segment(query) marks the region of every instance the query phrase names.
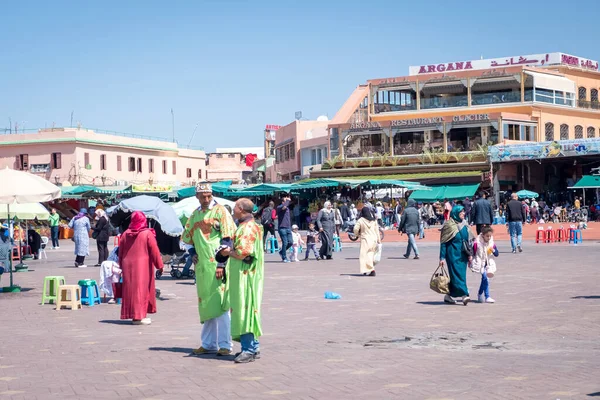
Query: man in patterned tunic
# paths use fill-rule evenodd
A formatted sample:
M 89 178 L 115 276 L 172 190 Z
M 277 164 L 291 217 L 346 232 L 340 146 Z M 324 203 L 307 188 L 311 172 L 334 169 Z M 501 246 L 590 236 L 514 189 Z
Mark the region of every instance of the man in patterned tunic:
M 235 234 L 233 246 L 222 251 L 219 256 L 229 256 L 229 292 L 231 308 L 231 334 L 234 340 L 239 341 L 241 345 L 241 352 L 236 354 L 235 363 L 241 363 L 253 362 L 260 357 L 259 338 L 262 334 L 261 323 L 261 307 L 263 288 L 264 255 L 263 238 L 263 229 L 252 217 L 253 203 L 249 199 L 241 198 L 235 203 L 234 215 L 239 224 Z
M 201 346 L 192 353 L 198 355 L 216 353 L 221 356 L 231 354 L 231 344 L 229 302 L 225 287 L 227 259 L 223 262 L 217 262 L 215 258 L 217 249 L 221 246 L 231 246 L 236 227 L 231 215 L 223 205 L 218 204 L 213 198 L 211 183 L 203 182 L 196 185 L 196 196 L 199 200 L 201 206 L 192 213 L 187 223 L 182 239 L 184 243 L 194 246 L 189 250 L 195 265 L 197 295 L 200 320 L 203 325 L 201 336 Z

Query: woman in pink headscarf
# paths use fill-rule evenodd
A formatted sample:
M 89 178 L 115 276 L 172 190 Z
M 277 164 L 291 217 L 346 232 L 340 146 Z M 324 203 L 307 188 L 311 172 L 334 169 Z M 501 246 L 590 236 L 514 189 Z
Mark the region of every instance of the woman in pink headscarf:
M 122 271 L 122 296 L 121 319 L 132 319 L 135 325 L 149 325 L 152 321 L 147 317 L 147 313 L 156 313 L 155 275 L 154 268 L 162 270 L 163 266 L 161 255 L 157 243 L 154 230 L 147 227 L 147 221 L 145 215 L 141 212 L 137 211 L 132 213 L 129 227 L 121 236 L 119 244 L 119 264 Z

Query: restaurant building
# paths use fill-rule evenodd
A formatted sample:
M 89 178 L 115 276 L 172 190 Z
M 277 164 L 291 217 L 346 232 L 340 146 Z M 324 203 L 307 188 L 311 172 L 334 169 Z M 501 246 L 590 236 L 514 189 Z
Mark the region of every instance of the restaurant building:
M 415 180 L 425 183 L 481 183 L 483 187 L 494 188 L 495 192 L 525 188 L 542 192 L 546 189 L 567 187 L 566 180 L 586 172 L 586 166 L 596 167 L 600 161 L 595 151 L 600 133 L 600 75 L 596 61 L 561 53 L 540 54 L 415 66 L 411 67 L 407 76 L 370 80 L 356 88 L 328 125 L 329 155 L 321 171 L 311 171 L 311 177 L 331 177 L 377 175 L 391 175 L 406 180 Z M 542 149 L 555 142 L 570 149 L 580 140 L 586 140 L 585 150 L 557 152 L 562 156 L 544 157 Z M 515 155 L 501 159 L 497 154 L 519 154 L 518 145 L 539 146 L 538 155 L 521 158 Z M 583 164 L 583 168 L 561 168 L 557 162 L 574 165 L 573 157 L 585 157 L 585 160 L 575 162 L 575 166 Z M 554 174 L 558 178 L 547 178 L 546 174 Z

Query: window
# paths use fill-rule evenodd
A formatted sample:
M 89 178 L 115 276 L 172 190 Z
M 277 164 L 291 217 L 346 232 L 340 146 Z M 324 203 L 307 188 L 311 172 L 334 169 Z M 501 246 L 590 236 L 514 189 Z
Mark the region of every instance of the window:
M 337 128 L 331 128 L 330 133 L 330 148 L 332 152 L 338 151 L 339 149 L 339 129 Z
M 174 159 L 172 162 L 172 174 L 175 175 L 176 175 L 176 162 Z
M 25 170 L 29 168 L 28 158 L 28 154 L 21 154 L 17 156 L 16 157 L 16 169 L 21 170 Z
M 100 169 L 102 170 L 106 170 L 106 156 L 105 154 L 101 154 L 100 157 Z
M 142 172 L 142 158 L 137 158 L 137 172 L 140 173 Z
M 578 92 L 578 99 L 581 100 L 585 101 L 587 97 L 587 89 L 584 87 L 579 87 Z
M 583 139 L 583 127 L 579 125 L 578 124 L 575 128 L 575 139 Z
M 216 158 L 223 158 L 223 154 L 216 154 Z
M 187 168 L 186 171 L 186 176 L 187 178 L 191 178 L 192 176 L 192 170 L 191 168 Z
M 85 152 L 87 153 L 84 153 L 84 166 L 87 168 L 88 165 L 90 165 L 90 158 L 89 153 Z
M 289 151 L 290 153 L 290 157 L 291 159 L 295 159 L 296 152 L 295 147 L 295 143 L 292 143 L 288 146 L 290 147 Z
M 593 127 L 588 127 L 587 130 L 587 138 L 595 138 L 595 128 Z
M 117 171 L 122 171 L 122 161 L 121 156 L 117 156 Z
M 520 140 L 520 127 L 519 125 L 511 124 L 504 124 L 504 138 L 510 140 Z
M 149 159 L 148 162 L 148 172 L 150 173 L 154 173 L 154 161 L 153 159 Z
M 167 174 L 167 162 L 168 161 L 164 160 L 162 162 L 162 172 L 163 174 Z
M 202 170 L 200 169 L 198 169 L 198 179 L 202 179 Z
M 569 138 L 569 126 L 566 124 L 561 124 L 560 127 L 560 140 L 568 140 Z
M 283 147 L 283 149 L 284 161 L 285 161 L 289 160 L 290 156 L 289 151 L 289 146 L 287 145 Z
M 228 154 L 228 158 L 235 158 L 235 154 Z
M 282 161 L 282 157 L 281 156 L 282 150 L 281 148 L 277 148 L 276 150 L 275 148 L 275 153 L 276 163 L 280 163 Z
M 131 172 L 135 172 L 136 168 L 136 161 L 134 157 L 129 157 L 128 160 L 128 171 Z
M 554 139 L 554 127 L 553 123 L 549 122 L 545 124 L 545 140 L 548 141 L 553 141 Z
M 591 89 L 590 94 L 590 98 L 591 102 L 598 102 L 598 90 L 596 89 Z
M 62 168 L 61 161 L 61 153 L 52 153 L 51 156 L 51 165 L 52 169 L 60 169 Z

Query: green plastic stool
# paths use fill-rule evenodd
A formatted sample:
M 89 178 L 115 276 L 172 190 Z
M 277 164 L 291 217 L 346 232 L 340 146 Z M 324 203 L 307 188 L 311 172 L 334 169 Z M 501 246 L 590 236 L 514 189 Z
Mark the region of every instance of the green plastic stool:
M 91 307 L 96 304 L 101 304 L 101 300 L 100 296 L 99 289 L 95 280 L 85 279 L 78 281 L 78 285 L 80 286 L 81 290 L 81 303 L 87 305 Z
M 56 304 L 58 291 L 58 286 L 66 284 L 64 276 L 46 276 L 44 279 L 42 298 L 41 305 L 48 303 Z

